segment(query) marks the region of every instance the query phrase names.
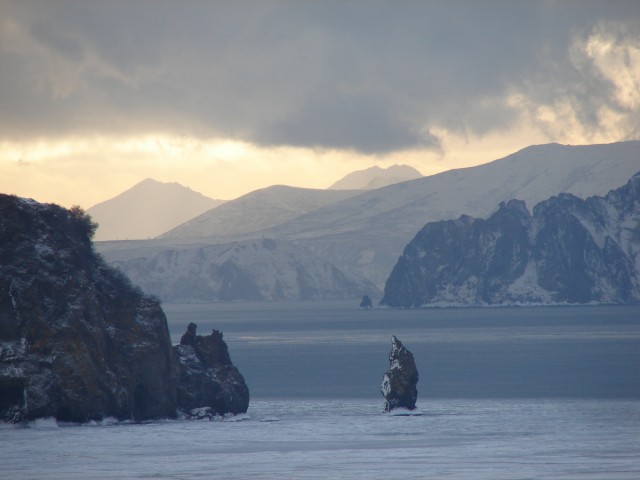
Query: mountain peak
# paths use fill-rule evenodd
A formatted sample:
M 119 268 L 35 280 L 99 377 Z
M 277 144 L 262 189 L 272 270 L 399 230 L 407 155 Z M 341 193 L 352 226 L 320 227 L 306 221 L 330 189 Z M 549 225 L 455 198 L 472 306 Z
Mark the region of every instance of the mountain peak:
M 351 189 L 366 190 L 371 190 L 413 179 L 422 177 L 421 173 L 411 166 L 395 164 L 385 169 L 378 166 L 373 166 L 366 169 L 353 172 L 347 175 L 329 187 L 328 190 L 347 190 Z
M 200 214 L 223 203 L 221 200 L 214 200 L 178 183 L 164 183 L 151 178 L 146 178 L 120 194 L 108 200 L 91 207 L 88 212 L 99 225 L 96 235 L 96 240 L 145 239 L 155 237 Z

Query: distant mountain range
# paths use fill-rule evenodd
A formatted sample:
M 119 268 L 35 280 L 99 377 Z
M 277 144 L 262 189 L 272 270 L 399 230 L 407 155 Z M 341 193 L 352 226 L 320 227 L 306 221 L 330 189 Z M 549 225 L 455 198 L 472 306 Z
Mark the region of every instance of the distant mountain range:
M 214 200 L 177 183 L 165 183 L 150 179 L 146 179 L 124 192 L 109 200 L 100 203 L 86 210 L 99 225 L 94 240 L 146 239 L 153 238 L 182 223 L 202 213 L 223 203 L 223 200 Z
M 427 222 L 456 218 L 464 214 L 484 219 L 497 209 L 500 203 L 516 198 L 531 206 L 561 192 L 571 193 L 582 198 L 594 195 L 604 195 L 610 190 L 625 184 L 637 171 L 640 164 L 640 140 L 603 145 L 571 146 L 552 144 L 529 147 L 499 160 L 475 167 L 454 170 L 369 191 L 296 218 L 261 233 L 266 236 L 299 241 L 321 257 L 345 270 L 371 280 L 381 289 L 405 246 Z
M 277 185 L 254 191 L 240 197 L 227 207 L 215 212 L 210 211 L 226 201 L 212 199 L 177 183 L 164 183 L 148 178 L 113 198 L 91 207 L 88 212 L 99 225 L 95 238 L 97 241 L 149 239 L 159 236 L 163 238 L 232 237 L 265 229 L 332 203 L 343 200 L 359 193 L 363 189 L 372 189 L 422 176 L 412 167 L 404 165 L 395 165 L 385 169 L 375 166 L 365 170 L 353 172 L 329 187 L 331 191 L 299 188 Z
M 605 197 L 594 196 L 584 200 L 566 192 L 535 205 L 531 214 L 522 201 L 514 200 L 504 203 L 486 220 L 463 216 L 457 219 L 428 223 L 407 246 L 386 283 L 383 304 L 395 307 L 416 307 L 430 305 L 492 305 L 535 304 L 640 303 L 640 172 L 624 186 L 610 192 Z
M 367 169 L 353 172 L 347 175 L 329 187 L 328 188 L 332 190 L 348 190 L 352 189 L 365 190 L 370 190 L 379 188 L 393 184 L 422 177 L 421 173 L 413 167 L 405 165 L 394 165 L 384 169 L 378 166 L 374 166 Z
M 640 164 L 640 140 L 605 145 L 567 146 L 552 144 L 528 147 L 505 158 L 480 166 L 455 170 L 396 184 L 370 191 L 349 191 L 344 198 L 335 197 L 335 202 L 323 197 L 324 193 L 339 194 L 339 190 L 321 192 L 297 188 L 294 192 L 282 187 L 265 190 L 274 196 L 261 204 L 266 207 L 255 216 L 256 202 L 247 202 L 247 196 L 231 201 L 206 214 L 218 218 L 210 229 L 204 221 L 196 228 L 178 228 L 164 238 L 149 241 L 100 243 L 96 246 L 108 260 L 126 261 L 140 258 L 163 249 L 189 249 L 208 245 L 265 238 L 288 241 L 281 246 L 301 246 L 321 260 L 339 269 L 346 277 L 371 282 L 381 291 L 404 248 L 420 229 L 429 222 L 456 218 L 464 214 L 479 218 L 486 218 L 496 211 L 501 203 L 516 198 L 531 206 L 565 191 L 583 198 L 594 195 L 604 195 L 610 190 L 625 184 L 637 171 Z M 322 198 L 328 202 L 323 206 L 315 199 L 312 207 L 291 212 L 291 199 L 279 201 L 280 196 L 293 195 L 295 204 L 303 204 L 307 196 Z M 268 205 L 286 205 L 284 218 Z M 229 217 L 218 216 L 226 210 Z M 372 297 L 379 293 L 370 291 Z
M 361 192 L 356 190 L 350 191 L 334 191 L 299 188 L 278 185 L 254 191 L 206 212 L 162 234 L 159 238 L 170 239 L 208 237 L 229 238 L 234 239 L 253 232 L 258 232 L 331 204 L 351 197 Z

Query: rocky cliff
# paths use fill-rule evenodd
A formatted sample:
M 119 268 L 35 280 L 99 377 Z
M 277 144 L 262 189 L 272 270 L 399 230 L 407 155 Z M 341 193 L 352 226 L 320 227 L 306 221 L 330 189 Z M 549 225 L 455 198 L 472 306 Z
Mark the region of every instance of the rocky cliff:
M 184 246 L 172 248 L 159 247 L 154 251 L 129 251 L 116 250 L 103 252 L 105 259 L 122 271 L 137 285 L 167 302 L 257 301 L 341 299 L 361 297 L 364 291 L 379 292 L 371 283 L 348 275 L 303 247 L 287 241 L 263 238 L 219 245 Z
M 415 410 L 417 398 L 417 384 L 419 380 L 419 375 L 413 355 L 400 341 L 394 334 L 392 337 L 392 348 L 389 355 L 389 369 L 385 372 L 381 386 L 381 392 L 385 400 L 384 412 L 389 412 L 396 409 L 400 409 Z
M 42 417 L 54 417 L 58 420 L 80 422 L 107 417 L 140 420 L 175 416 L 178 407 L 179 369 L 170 340 L 166 318 L 158 301 L 132 286 L 126 277 L 106 264 L 92 249 L 91 236 L 96 227 L 81 209 L 69 210 L 7 195 L 0 195 L 0 419 L 15 422 Z
M 188 415 L 199 415 L 193 411 L 204 407 L 208 409 L 207 413 L 230 413 L 235 414 L 247 412 L 249 404 L 249 391 L 244 379 L 232 362 L 222 333 L 214 329 L 209 336 L 196 335 L 197 324 L 191 323 L 188 327 L 187 332 L 182 336 L 180 344 L 174 347 L 178 365 L 179 374 L 178 401 L 180 408 Z
M 382 304 L 394 307 L 415 307 L 432 304 L 452 305 L 539 304 L 640 303 L 640 174 L 636 174 L 626 185 L 602 197 L 595 196 L 584 200 L 570 194 L 560 194 L 536 205 L 530 214 L 523 201 L 513 200 L 503 204 L 487 220 L 463 216 L 457 219 L 426 224 L 406 247 L 386 283 Z

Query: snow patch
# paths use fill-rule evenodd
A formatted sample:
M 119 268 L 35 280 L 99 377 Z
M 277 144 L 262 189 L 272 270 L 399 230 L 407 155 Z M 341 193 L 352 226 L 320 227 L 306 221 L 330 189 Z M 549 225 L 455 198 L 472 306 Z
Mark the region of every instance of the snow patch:
M 523 274 L 509 285 L 507 289 L 508 296 L 511 300 L 506 303 L 519 305 L 541 303 L 551 304 L 553 301 L 553 297 L 551 293 L 540 286 L 537 279 L 537 266 L 535 262 L 529 261 Z
M 44 429 L 59 428 L 57 420 L 53 417 L 44 417 L 46 418 L 41 418 L 29 421 L 27 426 L 30 428 L 40 429 Z
M 267 423 L 279 422 L 280 420 L 279 418 L 275 417 L 264 417 L 259 420 L 260 422 Z
M 385 412 L 385 415 L 394 416 L 421 416 L 424 414 L 417 408 L 412 410 L 402 407 L 398 407 L 400 408 L 395 408 L 389 412 Z
M 376 251 L 368 249 L 370 250 L 366 250 L 362 251 L 358 260 L 358 264 L 363 265 L 369 264 L 374 260 L 375 256 L 375 252 Z
M 49 256 L 53 255 L 54 253 L 53 249 L 48 244 L 44 243 L 41 238 L 35 245 L 35 249 L 38 255 L 38 256 L 42 257 Z
M 251 416 L 249 414 L 243 413 L 245 414 L 227 414 L 221 417 L 221 420 L 225 422 L 239 422 L 249 420 L 251 420 Z
M 383 378 L 383 381 L 381 385 L 381 390 L 384 396 L 387 396 L 391 391 L 390 379 L 389 378 L 387 374 L 385 374 Z

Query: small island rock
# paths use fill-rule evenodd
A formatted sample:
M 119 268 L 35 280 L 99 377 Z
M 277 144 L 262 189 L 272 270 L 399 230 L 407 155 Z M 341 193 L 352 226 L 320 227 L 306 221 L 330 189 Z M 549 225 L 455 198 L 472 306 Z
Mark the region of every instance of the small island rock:
M 413 355 L 409 350 L 404 347 L 398 338 L 394 335 L 392 338 L 392 348 L 389 356 L 390 368 L 385 372 L 381 387 L 381 392 L 385 399 L 385 406 L 384 411 L 389 412 L 398 408 L 402 408 L 413 411 L 416 407 L 417 393 L 417 385 L 419 377 Z
M 371 299 L 366 293 L 363 297 L 361 302 L 359 306 L 362 309 L 371 309 L 373 308 L 373 304 Z
M 215 329 L 207 336 L 196 335 L 197 324 L 191 323 L 182 337 L 180 344 L 174 347 L 174 351 L 178 364 L 179 377 L 177 398 L 179 409 L 185 412 L 200 411 L 204 408 L 216 415 L 234 414 L 245 413 L 249 405 L 249 390 L 242 375 L 231 361 L 227 346 L 223 339 L 223 334 Z M 194 418 L 200 418 L 199 414 Z

